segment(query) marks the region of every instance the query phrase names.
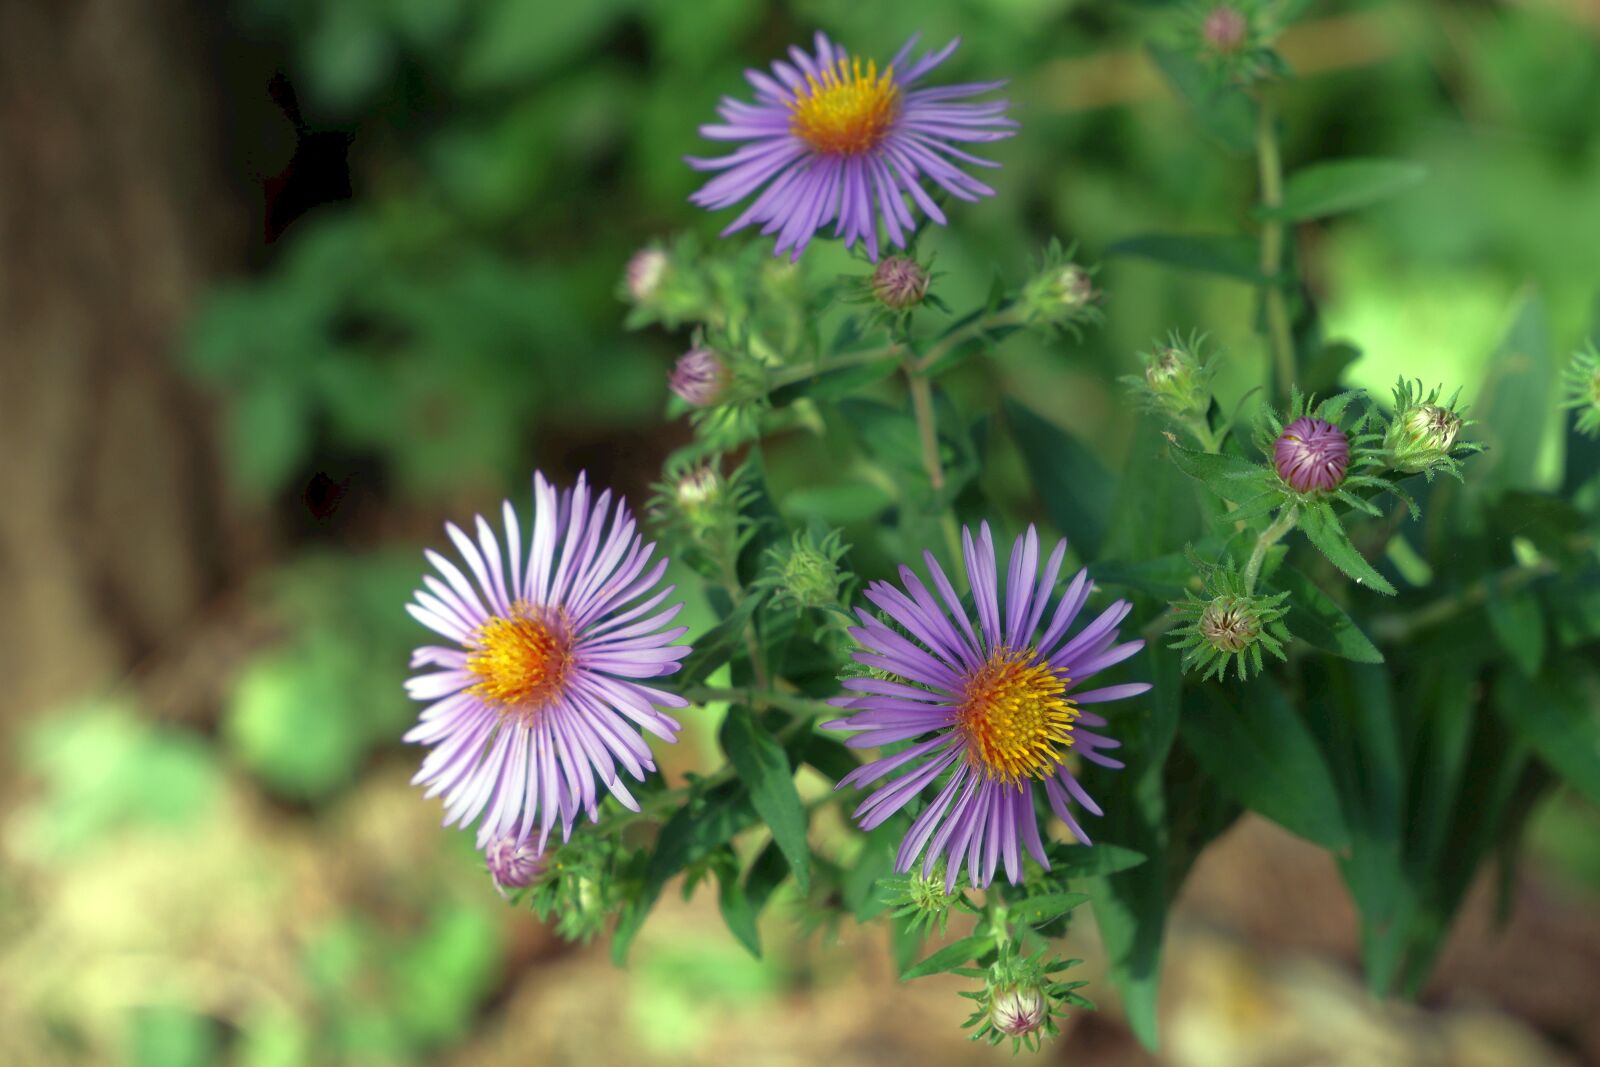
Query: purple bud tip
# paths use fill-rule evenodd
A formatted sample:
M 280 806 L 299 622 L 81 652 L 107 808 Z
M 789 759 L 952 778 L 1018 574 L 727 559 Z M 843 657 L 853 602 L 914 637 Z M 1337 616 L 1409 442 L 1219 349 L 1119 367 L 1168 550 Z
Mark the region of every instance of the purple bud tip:
M 697 407 L 704 407 L 714 403 L 720 394 L 725 383 L 726 371 L 712 349 L 696 346 L 680 357 L 669 377 L 669 388 L 686 402 Z
M 1205 17 L 1202 28 L 1202 35 L 1208 46 L 1217 52 L 1230 53 L 1238 50 L 1245 42 L 1248 32 L 1248 22 L 1241 12 L 1230 6 L 1223 5 L 1212 9 Z
M 1043 1025 L 1046 1015 L 1046 1003 L 1041 991 L 1036 988 L 1020 988 L 1004 992 L 995 998 L 991 1010 L 991 1022 L 995 1029 L 1008 1036 L 1019 1037 L 1036 1031 Z
M 1277 438 L 1273 447 L 1274 466 L 1281 479 L 1297 492 L 1308 493 L 1326 491 L 1336 488 L 1345 478 L 1350 458 L 1350 444 L 1343 431 L 1333 424 L 1321 419 L 1302 417 L 1290 423 Z
M 544 873 L 545 863 L 543 855 L 536 850 L 531 838 L 517 839 L 507 834 L 494 839 L 485 850 L 486 863 L 496 885 L 504 895 L 505 891 L 527 888 Z

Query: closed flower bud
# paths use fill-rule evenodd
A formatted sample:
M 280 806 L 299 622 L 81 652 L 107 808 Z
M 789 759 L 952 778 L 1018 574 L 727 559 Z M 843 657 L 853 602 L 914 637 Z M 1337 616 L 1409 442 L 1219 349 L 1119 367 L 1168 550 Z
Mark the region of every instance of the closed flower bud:
M 508 833 L 492 840 L 485 851 L 486 864 L 497 888 L 504 897 L 508 892 L 529 887 L 545 872 L 545 858 L 535 848 L 531 838 L 517 839 Z
M 1394 468 L 1410 473 L 1420 473 L 1433 469 L 1448 459 L 1463 420 L 1450 409 L 1426 402 L 1398 414 L 1387 431 L 1384 444 Z
M 1093 271 L 1071 260 L 1072 249 L 1063 250 L 1058 242 L 1052 242 L 1045 255 L 1042 267 L 1023 287 L 1017 303 L 1017 314 L 1026 324 L 1053 329 L 1062 328 L 1075 332 L 1080 324 L 1098 321 L 1100 314 L 1097 304 L 1101 293 L 1093 286 Z
M 916 260 L 905 256 L 888 256 L 878 263 L 872 274 L 870 283 L 873 295 L 884 306 L 895 311 L 906 310 L 922 302 L 927 293 L 931 276 Z
M 657 295 L 669 265 L 667 253 L 655 248 L 645 248 L 635 253 L 629 260 L 625 269 L 625 283 L 629 295 L 636 303 L 648 303 Z
M 674 498 L 680 510 L 687 516 L 691 517 L 714 508 L 721 498 L 725 487 L 723 478 L 715 468 L 709 465 L 700 465 L 682 474 L 674 484 Z
M 990 1022 L 999 1033 L 1009 1037 L 1019 1038 L 1036 1032 L 1043 1027 L 1048 1013 L 1046 997 L 1038 987 L 1028 986 L 999 991 L 995 994 L 990 1011 Z
M 669 389 L 692 406 L 705 407 L 715 403 L 722 393 L 728 381 L 727 369 L 714 351 L 703 346 L 697 345 L 680 357 L 669 377 Z
M 1201 33 L 1206 46 L 1212 51 L 1222 54 L 1230 54 L 1239 51 L 1245 44 L 1249 35 L 1249 24 L 1244 14 L 1235 8 L 1224 4 L 1211 9 L 1204 17 Z
M 1344 481 L 1350 462 L 1350 444 L 1346 435 L 1338 426 L 1322 419 L 1305 416 L 1293 421 L 1279 434 L 1273 445 L 1273 461 L 1275 469 L 1284 483 L 1297 493 L 1319 493 L 1334 490 Z
M 1577 431 L 1588 435 L 1600 435 L 1600 349 L 1592 343 L 1574 354 L 1563 375 L 1564 407 L 1575 411 Z
M 826 607 L 838 603 L 843 577 L 838 564 L 848 549 L 842 542 L 838 531 L 832 531 L 818 542 L 809 532 L 796 535 L 790 545 L 769 550 L 770 564 L 762 582 L 773 589 L 777 600 L 784 601 L 799 609 Z

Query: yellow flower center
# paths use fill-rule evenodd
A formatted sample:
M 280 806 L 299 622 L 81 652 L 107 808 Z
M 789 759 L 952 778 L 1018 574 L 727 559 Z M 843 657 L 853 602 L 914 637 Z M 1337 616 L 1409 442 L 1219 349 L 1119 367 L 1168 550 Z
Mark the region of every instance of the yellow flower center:
M 957 726 L 966 740 L 969 760 L 990 778 L 1015 783 L 1025 776 L 1043 780 L 1064 762 L 1065 750 L 1073 744 L 1072 724 L 1079 714 L 1075 705 L 1063 695 L 1068 680 L 1062 679 L 1044 662 L 1034 663 L 1038 653 L 1032 648 L 1017 652 L 999 647 L 966 681 L 957 715 Z
M 860 59 L 848 60 L 841 58 L 834 67 L 825 69 L 820 80 L 807 75 L 807 86 L 791 104 L 791 131 L 820 152 L 841 155 L 859 154 L 875 147 L 888 132 L 898 112 L 899 90 L 893 79 L 892 66 L 879 75 L 874 61 L 868 61 L 864 71 Z
M 572 662 L 572 640 L 561 618 L 519 605 L 508 615 L 491 618 L 478 627 L 471 640 L 474 646 L 467 659 L 467 668 L 481 679 L 469 691 L 504 710 L 516 709 L 526 713 L 538 712 L 552 702 L 561 691 Z

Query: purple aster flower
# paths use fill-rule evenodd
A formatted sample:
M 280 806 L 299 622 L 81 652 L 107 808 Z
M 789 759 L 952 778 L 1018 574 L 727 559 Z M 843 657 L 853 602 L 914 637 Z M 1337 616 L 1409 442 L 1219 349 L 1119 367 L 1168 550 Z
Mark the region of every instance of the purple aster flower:
M 1345 433 L 1331 422 L 1306 416 L 1292 421 L 1276 439 L 1273 446 L 1274 466 L 1281 479 L 1297 492 L 1306 493 L 1332 490 L 1344 481 L 1350 460 L 1350 445 Z
M 657 588 L 668 561 L 650 562 L 656 545 L 644 542 L 624 501 L 612 505 L 609 489 L 594 500 L 585 477 L 561 494 L 535 472 L 532 539 L 524 543 L 512 503 L 503 504 L 504 546 L 481 515 L 476 521 L 477 542 L 452 523 L 445 527 L 472 577 L 436 551 L 425 555 L 441 577 L 426 574 L 408 613 L 452 644 L 417 648 L 411 667 L 437 669 L 406 681 L 409 696 L 429 703 L 404 740 L 433 746 L 413 781 L 428 784 L 427 796 L 443 795 L 446 826 L 482 820 L 476 841 L 480 850 L 502 834 L 524 843 L 538 822 L 537 852 L 542 852 L 558 814 L 565 839 L 580 808 L 597 819 L 598 781 L 627 807 L 638 810 L 620 771 L 641 780 L 655 765 L 639 729 L 673 742 L 680 725 L 657 708 L 688 706 L 683 698 L 640 682 L 675 672 L 690 647 L 673 644 L 688 628 L 662 629 L 683 606 L 654 612 L 674 587 Z
M 727 384 L 728 372 L 711 348 L 695 346 L 683 354 L 678 360 L 669 376 L 668 384 L 671 391 L 688 403 L 696 407 L 705 407 L 715 402 Z
M 1035 789 L 1041 787 L 1052 810 L 1085 845 L 1090 840 L 1070 810 L 1074 803 L 1097 815 L 1102 813 L 1065 762 L 1071 749 L 1103 767 L 1123 766 L 1105 753 L 1121 743 L 1084 727 L 1104 728 L 1106 719 L 1081 707 L 1139 695 L 1151 686 L 1134 682 L 1078 692 L 1080 683 L 1137 653 L 1143 641 L 1118 642 L 1117 627 L 1131 607 L 1120 599 L 1075 634 L 1068 633 L 1091 591 L 1087 571 L 1081 571 L 1051 606 L 1067 543 L 1059 541 L 1040 574 L 1039 536 L 1032 527 L 1012 547 L 1002 604 L 993 540 L 986 522 L 975 545 L 970 529 L 963 532 L 964 561 L 977 613 L 976 627 L 931 552 L 924 555 L 938 599 L 908 566 L 899 568 L 904 589 L 875 581 L 865 595 L 897 628 L 861 609 L 862 626 L 850 632 L 864 650 L 853 657 L 879 676 L 847 678 L 842 684 L 857 695 L 836 699 L 853 714 L 826 726 L 859 732 L 846 743 L 857 748 L 916 741 L 903 751 L 868 762 L 842 779 L 839 786 L 873 783 L 904 767 L 912 769 L 875 790 L 854 812 L 865 831 L 881 824 L 949 770 L 936 798 L 915 819 L 897 857 L 896 869 L 905 873 L 925 850 L 924 878 L 946 858 L 946 892 L 952 890 L 964 865 L 974 888 L 989 885 L 1002 858 L 1009 882 L 1021 880 L 1020 847 L 1048 869 L 1034 806 Z
M 959 143 L 988 142 L 1011 136 L 1017 123 L 1005 116 L 1006 101 L 957 102 L 1001 87 L 1003 81 L 920 88 L 915 87 L 954 52 L 959 40 L 912 60 L 914 35 L 880 73 L 875 62 L 853 57 L 818 32 L 813 55 L 791 46 L 790 62 L 774 61 L 771 75 L 752 70 L 745 73 L 757 96 L 754 104 L 725 97 L 717 110 L 724 122 L 699 128 L 707 139 L 744 142 L 732 155 L 686 160 L 698 170 L 723 171 L 690 197 L 692 202 L 715 211 L 755 196 L 753 201 L 723 234 L 760 222 L 763 234 L 778 234 L 775 251 L 797 260 L 814 234 L 831 221 L 847 246 L 864 239 L 869 257 L 877 260 L 879 218 L 891 243 L 902 249 L 916 225 L 905 195 L 931 220 L 944 225 L 946 218 L 923 184 L 927 181 L 957 199 L 974 201 L 995 191 L 957 166 L 998 166 L 956 147 Z
M 498 891 L 505 897 L 509 892 L 531 886 L 545 871 L 545 858 L 529 838 L 519 839 L 508 833 L 495 837 L 484 851 L 486 864 Z

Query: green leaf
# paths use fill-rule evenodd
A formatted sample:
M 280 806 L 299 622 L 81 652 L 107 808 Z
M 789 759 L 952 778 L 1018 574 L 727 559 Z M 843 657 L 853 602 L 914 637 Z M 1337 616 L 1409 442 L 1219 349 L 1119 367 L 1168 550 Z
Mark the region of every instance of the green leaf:
M 1118 773 L 1094 774 L 1088 788 L 1106 800 L 1103 836 L 1127 843 L 1150 857 L 1146 863 L 1108 873 L 1092 888 L 1094 914 L 1104 942 L 1113 980 L 1121 992 L 1130 1026 L 1144 1047 L 1154 1049 L 1158 1042 L 1158 1008 L 1163 937 L 1168 907 L 1169 858 L 1163 773 L 1178 727 L 1182 681 L 1179 655 L 1162 644 L 1152 644 L 1142 653 L 1148 670 L 1140 673 L 1155 684 L 1148 704 L 1126 720 L 1122 737 L 1128 769 Z
M 1600 688 L 1592 672 L 1577 663 L 1568 662 L 1538 678 L 1530 678 L 1504 673 L 1495 688 L 1494 705 L 1510 732 L 1519 737 L 1564 780 L 1594 802 L 1600 804 Z
M 1552 356 L 1547 318 L 1542 301 L 1535 292 L 1523 295 L 1520 306 L 1487 371 L 1472 410 L 1476 435 L 1487 445 L 1487 454 L 1474 460 L 1474 466 L 1486 467 L 1476 478 L 1488 488 L 1534 488 L 1539 480 L 1539 460 L 1547 436 L 1565 421 L 1551 418 L 1556 372 Z
M 1251 102 L 1241 91 L 1229 84 L 1220 84 L 1216 76 L 1188 51 L 1152 45 L 1149 49 L 1150 55 L 1176 92 L 1190 107 L 1203 132 L 1231 152 L 1241 154 L 1251 152 L 1254 142 L 1255 115 Z
M 1236 502 L 1250 499 L 1260 494 L 1267 483 L 1268 473 L 1265 467 L 1234 455 L 1198 451 L 1174 443 L 1170 449 L 1175 465 L 1186 474 L 1202 483 L 1218 497 Z
M 1066 892 L 1037 896 L 1009 906 L 1008 911 L 1017 918 L 1032 925 L 1040 925 L 1066 914 L 1091 898 L 1085 893 Z
M 746 708 L 734 707 L 728 715 L 721 729 L 722 745 L 740 778 L 749 789 L 751 803 L 781 849 L 802 892 L 809 891 L 810 852 L 807 840 L 808 813 L 795 788 L 792 769 L 783 749 L 774 738 L 759 726 Z
M 1538 675 L 1545 655 L 1546 635 L 1543 610 L 1536 594 L 1527 588 L 1508 593 L 1498 590 L 1495 582 L 1490 582 L 1485 606 L 1490 628 L 1497 640 L 1524 674 L 1531 676 Z
M 1109 522 L 1115 486 L 1109 473 L 1094 453 L 1059 427 L 1012 398 L 1004 401 L 1005 417 L 1029 471 L 1034 486 L 1053 525 L 1068 538 L 1081 555 L 1097 556 Z
M 1231 235 L 1197 235 L 1141 234 L 1119 240 L 1106 247 L 1107 255 L 1121 255 L 1149 259 L 1175 268 L 1225 276 L 1260 285 L 1266 282 L 1259 269 L 1259 250 L 1253 240 Z
M 1290 592 L 1291 611 L 1285 622 L 1295 637 L 1314 647 L 1357 662 L 1377 664 L 1384 661 L 1383 655 L 1336 602 L 1300 571 L 1284 564 L 1273 573 L 1271 585 L 1278 590 Z
M 1091 877 L 1102 877 L 1137 867 L 1147 862 L 1147 857 L 1140 852 L 1114 844 L 1099 843 L 1091 846 L 1075 845 L 1053 842 L 1046 846 L 1052 874 L 1066 880 Z
M 1393 585 L 1373 568 L 1355 548 L 1338 518 L 1328 504 L 1320 503 L 1306 507 L 1300 514 L 1299 524 L 1309 540 L 1340 570 L 1355 581 L 1386 595 L 1395 595 L 1396 591 Z
M 992 936 L 972 935 L 944 946 L 913 966 L 903 971 L 900 977 L 904 981 L 935 974 L 947 972 L 964 965 L 969 961 L 976 960 L 996 946 Z
M 1271 679 L 1262 677 L 1245 687 L 1207 690 L 1211 698 L 1204 710 L 1183 716 L 1180 735 L 1203 769 L 1216 780 L 1225 794 L 1305 838 L 1330 849 L 1346 848 L 1350 838 L 1329 770 L 1307 726 Z
M 756 921 L 757 912 L 735 873 L 719 870 L 717 874 L 719 884 L 718 903 L 725 923 L 732 935 L 758 960 L 762 955 L 760 936 Z
M 1405 161 L 1378 159 L 1349 159 L 1317 163 L 1299 170 L 1287 178 L 1281 203 L 1275 210 L 1259 212 L 1262 217 L 1299 221 L 1339 214 L 1363 207 L 1401 193 L 1419 184 L 1426 176 L 1426 167 Z

